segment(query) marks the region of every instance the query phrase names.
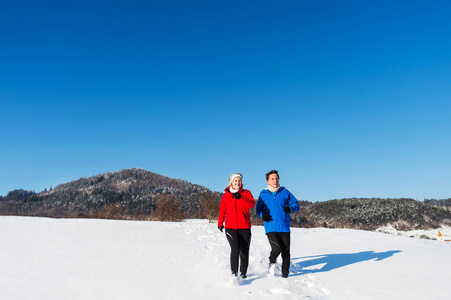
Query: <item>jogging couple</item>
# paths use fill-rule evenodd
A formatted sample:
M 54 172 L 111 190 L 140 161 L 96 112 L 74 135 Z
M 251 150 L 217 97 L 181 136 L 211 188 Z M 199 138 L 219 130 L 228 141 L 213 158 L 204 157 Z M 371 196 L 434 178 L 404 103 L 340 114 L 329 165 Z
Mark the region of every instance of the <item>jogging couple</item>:
M 268 238 L 271 248 L 268 271 L 270 275 L 275 276 L 276 259 L 281 253 L 282 259 L 282 277 L 287 278 L 289 274 L 290 260 L 290 213 L 298 211 L 299 207 L 297 200 L 288 190 L 279 185 L 279 178 L 278 171 L 272 170 L 266 174 L 267 188 L 261 191 L 256 206 L 256 213 L 264 222 L 265 232 Z M 238 277 L 238 265 L 241 279 L 246 277 L 249 259 L 249 251 L 251 239 L 251 223 L 249 210 L 255 206 L 255 201 L 250 191 L 243 188 L 243 176 L 239 173 L 233 173 L 229 179 L 229 184 L 226 189 L 221 201 L 218 222 L 218 227 L 221 232 L 225 229 L 226 236 L 231 248 L 230 261 L 232 276 Z

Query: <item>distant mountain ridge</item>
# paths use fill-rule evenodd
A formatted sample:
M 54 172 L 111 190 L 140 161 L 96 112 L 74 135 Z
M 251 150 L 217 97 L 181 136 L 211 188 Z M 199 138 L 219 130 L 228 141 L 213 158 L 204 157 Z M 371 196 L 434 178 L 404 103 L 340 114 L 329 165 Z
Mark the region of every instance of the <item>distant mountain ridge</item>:
M 73 218 L 74 217 L 120 219 L 161 220 L 168 221 L 189 218 L 206 218 L 213 220 L 217 218 L 222 193 L 214 192 L 203 186 L 180 179 L 171 178 L 139 168 L 132 168 L 114 172 L 109 172 L 60 184 L 54 188 L 39 193 L 23 190 L 15 190 L 0 198 L 0 215 L 18 215 Z M 350 198 L 313 203 L 306 201 L 299 201 L 302 210 L 290 215 L 293 226 L 308 227 L 351 228 L 357 229 L 373 230 L 390 224 L 399 230 L 435 228 L 445 225 L 451 226 L 451 199 L 437 200 L 431 199 L 421 202 L 411 199 Z M 262 220 L 255 214 L 255 209 L 251 209 L 252 224 L 262 224 Z
M 199 211 L 199 195 L 208 195 L 217 199 L 220 195 L 203 186 L 191 183 L 185 180 L 171 178 L 139 168 L 132 168 L 119 171 L 105 173 L 60 184 L 53 189 L 38 193 L 22 190 L 11 191 L 6 197 L 0 197 L 0 214 L 10 214 L 55 217 L 107 217 L 112 214 L 110 210 L 116 208 L 116 217 L 129 218 L 133 219 L 138 218 L 144 219 L 150 216 L 156 207 L 156 202 L 159 195 L 171 195 L 177 202 L 183 212 L 189 216 L 195 216 Z
M 172 178 L 139 168 L 132 168 L 130 169 L 126 169 L 116 172 L 110 172 L 89 177 L 90 178 L 81 178 L 77 180 L 66 183 L 59 184 L 53 191 L 64 190 L 75 190 L 82 191 L 88 194 L 94 193 L 98 190 L 106 190 L 118 193 L 122 193 L 131 187 L 134 188 L 146 189 L 152 194 L 157 194 L 163 192 L 167 192 L 184 195 L 199 192 L 206 192 L 210 190 L 198 184 L 193 184 L 185 180 Z
M 413 199 L 350 198 L 348 199 L 338 199 L 314 203 L 309 203 L 305 205 L 305 211 L 297 215 L 293 216 L 295 221 L 306 227 L 354 228 L 352 229 L 374 230 L 389 224 L 399 230 L 404 230 L 437 228 L 441 226 L 451 226 L 451 214 L 450 199 L 442 200 L 427 200 L 420 202 Z

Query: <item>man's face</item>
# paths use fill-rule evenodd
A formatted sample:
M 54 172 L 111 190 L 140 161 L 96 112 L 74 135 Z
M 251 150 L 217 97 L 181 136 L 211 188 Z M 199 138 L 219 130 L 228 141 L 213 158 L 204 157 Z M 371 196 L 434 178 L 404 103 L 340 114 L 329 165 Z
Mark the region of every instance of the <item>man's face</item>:
M 268 185 L 274 188 L 280 187 L 279 186 L 279 179 L 278 175 L 273 173 L 274 174 L 270 174 L 267 181 Z

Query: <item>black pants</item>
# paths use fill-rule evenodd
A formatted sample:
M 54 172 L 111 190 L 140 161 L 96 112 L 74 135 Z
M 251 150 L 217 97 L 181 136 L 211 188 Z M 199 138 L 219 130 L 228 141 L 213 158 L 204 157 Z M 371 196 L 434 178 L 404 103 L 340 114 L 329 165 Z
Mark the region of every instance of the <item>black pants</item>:
M 246 275 L 249 261 L 249 251 L 251 239 L 251 229 L 226 229 L 226 236 L 231 248 L 230 262 L 232 274 L 236 274 L 238 271 L 239 259 L 240 261 L 240 272 L 242 275 Z
M 271 248 L 271 252 L 269 258 L 269 263 L 275 263 L 278 256 L 281 254 L 282 258 L 282 274 L 287 276 L 289 272 L 290 262 L 290 232 L 271 232 L 266 234 L 267 235 Z

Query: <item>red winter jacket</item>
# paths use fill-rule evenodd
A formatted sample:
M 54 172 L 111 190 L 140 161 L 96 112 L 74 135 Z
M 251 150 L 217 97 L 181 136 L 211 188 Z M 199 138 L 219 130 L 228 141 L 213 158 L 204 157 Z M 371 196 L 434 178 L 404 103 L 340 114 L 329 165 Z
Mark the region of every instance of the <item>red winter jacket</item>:
M 225 228 L 238 229 L 246 229 L 251 228 L 251 224 L 249 210 L 255 206 L 255 200 L 250 191 L 245 189 L 240 189 L 238 193 L 241 195 L 241 199 L 236 199 L 234 195 L 229 191 L 229 185 L 226 189 L 221 201 L 220 208 L 218 223 L 218 227 L 221 227 L 225 220 Z

